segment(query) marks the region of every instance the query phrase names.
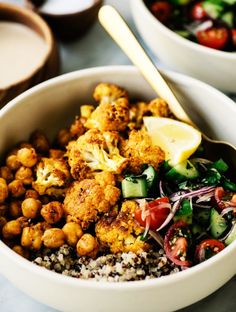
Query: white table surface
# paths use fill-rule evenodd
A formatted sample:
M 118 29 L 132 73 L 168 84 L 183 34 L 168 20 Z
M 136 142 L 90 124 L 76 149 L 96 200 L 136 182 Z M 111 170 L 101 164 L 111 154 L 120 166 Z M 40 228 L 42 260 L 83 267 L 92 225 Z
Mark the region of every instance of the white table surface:
M 64 73 L 84 68 L 97 66 L 130 64 L 130 62 L 120 49 L 115 45 L 98 23 L 83 37 L 83 38 L 72 43 L 60 45 L 62 65 L 61 71 Z M 16 288 L 2 276 L 0 274 L 0 312 L 54 312 L 55 310 L 39 303 L 29 297 Z M 181 310 L 183 312 L 236 312 L 236 276 L 216 292 L 210 296 L 193 305 Z M 112 4 L 117 7 L 129 23 L 134 30 L 134 27 L 129 9 L 129 0 L 107 0 L 106 3 Z M 13 2 L 18 4 L 22 4 L 23 0 L 5 0 L 5 2 Z M 158 63 L 158 59 L 154 61 Z

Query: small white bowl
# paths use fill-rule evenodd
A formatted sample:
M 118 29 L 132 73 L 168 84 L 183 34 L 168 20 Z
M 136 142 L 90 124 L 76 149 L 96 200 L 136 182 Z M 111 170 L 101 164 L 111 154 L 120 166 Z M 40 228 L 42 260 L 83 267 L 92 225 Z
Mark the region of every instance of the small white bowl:
M 39 267 L 18 255 L 0 241 L 0 272 L 21 290 L 41 302 L 62 311 L 77 311 L 130 312 L 173 311 L 193 303 L 209 295 L 228 281 L 236 272 L 235 264 L 236 252 L 236 241 L 208 261 L 187 270 L 161 278 L 143 281 L 114 283 L 104 282 L 87 281 L 61 275 Z M 3 155 L 5 150 L 17 142 L 28 138 L 30 133 L 37 128 L 43 128 L 52 138 L 60 128 L 67 126 L 73 120 L 73 116 L 78 114 L 80 105 L 92 101 L 92 92 L 96 84 L 100 82 L 109 82 L 118 84 L 126 88 L 132 97 L 149 100 L 156 96 L 148 84 L 135 68 L 127 66 L 111 66 L 77 71 L 45 82 L 27 91 L 13 100 L 0 111 L 0 155 Z M 236 145 L 235 125 L 236 107 L 234 102 L 215 89 L 201 82 L 182 75 L 166 72 L 165 74 L 171 86 L 178 94 L 179 99 L 192 114 L 200 127 L 217 138 L 227 140 Z
M 236 93 L 236 52 L 227 52 L 216 50 L 206 47 L 200 45 L 182 37 L 168 28 L 156 19 L 149 10 L 143 0 L 131 0 L 131 8 L 134 20 L 139 31 L 145 42 L 161 61 L 172 69 L 192 76 L 208 83 L 215 87 L 227 92 L 232 92 Z

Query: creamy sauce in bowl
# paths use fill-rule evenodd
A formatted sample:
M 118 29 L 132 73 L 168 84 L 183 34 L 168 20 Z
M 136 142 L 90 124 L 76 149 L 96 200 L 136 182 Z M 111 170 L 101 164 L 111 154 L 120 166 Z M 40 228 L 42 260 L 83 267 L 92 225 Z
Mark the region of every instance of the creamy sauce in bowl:
M 40 65 L 48 52 L 49 47 L 45 41 L 35 32 L 28 27 L 22 24 L 13 22 L 0 21 L 0 89 L 4 89 L 16 83 L 29 77 Z
M 70 14 L 85 10 L 93 5 L 95 1 L 93 0 L 48 0 L 39 8 L 40 12 L 50 14 Z

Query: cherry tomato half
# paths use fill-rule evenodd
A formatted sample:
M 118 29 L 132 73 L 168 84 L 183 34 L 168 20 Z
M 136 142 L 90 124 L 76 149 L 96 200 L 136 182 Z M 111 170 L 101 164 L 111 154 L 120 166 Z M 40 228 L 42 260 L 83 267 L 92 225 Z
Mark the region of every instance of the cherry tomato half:
M 167 22 L 170 17 L 172 12 L 172 8 L 170 4 L 166 1 L 157 1 L 159 2 L 154 2 L 151 6 L 151 11 L 158 20 L 163 23 Z
M 195 4 L 191 10 L 190 15 L 191 19 L 194 20 L 202 20 L 206 18 L 208 16 L 202 5 L 202 2 L 199 2 Z
M 214 198 L 216 203 L 218 207 L 222 210 L 228 207 L 232 207 L 230 206 L 236 207 L 236 194 L 233 193 L 228 191 L 225 191 L 223 187 L 218 187 L 215 189 Z
M 158 198 L 146 204 L 147 216 L 143 221 L 142 216 L 142 210 L 143 209 L 139 208 L 135 211 L 135 218 L 141 226 L 145 227 L 147 222 L 149 223 L 149 227 L 151 230 L 155 230 L 161 226 L 166 219 L 170 212 L 170 208 L 164 206 L 166 206 L 165 204 L 169 203 L 169 201 L 168 197 L 161 197 L 163 198 Z
M 197 39 L 198 43 L 204 46 L 211 48 L 220 50 L 224 48 L 227 43 L 229 39 L 229 34 L 227 29 L 223 27 L 219 28 L 217 28 L 213 27 L 203 31 L 199 31 L 197 34 Z
M 171 261 L 177 265 L 183 266 L 184 267 L 188 267 L 191 265 L 191 261 L 187 260 L 188 248 L 190 243 L 191 237 L 191 233 L 189 229 L 188 224 L 182 221 L 177 221 L 179 222 L 174 223 L 168 230 L 164 238 L 164 249 L 167 256 Z
M 231 31 L 232 37 L 232 42 L 234 47 L 236 47 L 236 29 L 232 29 Z
M 198 263 L 202 262 L 210 258 L 225 248 L 225 245 L 221 242 L 215 239 L 205 239 L 198 245 L 197 246 L 195 250 L 195 261 Z

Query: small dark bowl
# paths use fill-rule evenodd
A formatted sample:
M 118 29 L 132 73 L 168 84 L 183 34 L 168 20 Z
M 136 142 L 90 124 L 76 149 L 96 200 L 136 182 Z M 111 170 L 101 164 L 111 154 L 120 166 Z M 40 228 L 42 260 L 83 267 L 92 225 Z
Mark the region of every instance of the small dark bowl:
M 97 18 L 98 12 L 103 3 L 103 0 L 94 0 L 94 4 L 84 10 L 73 13 L 59 14 L 45 13 L 40 10 L 40 6 L 43 1 L 37 0 L 26 0 L 26 6 L 34 10 L 39 14 L 46 20 L 53 30 L 57 36 L 63 40 L 71 40 L 79 37 L 86 33 L 86 32 L 93 24 Z

